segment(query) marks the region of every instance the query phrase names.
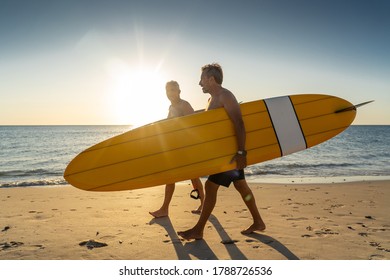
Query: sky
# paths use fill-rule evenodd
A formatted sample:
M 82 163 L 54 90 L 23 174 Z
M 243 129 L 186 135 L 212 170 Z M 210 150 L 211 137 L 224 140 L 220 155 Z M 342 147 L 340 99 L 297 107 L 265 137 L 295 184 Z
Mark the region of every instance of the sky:
M 224 86 L 233 92 L 239 101 L 245 102 L 279 96 L 304 93 L 320 93 L 338 96 L 356 104 L 371 100 L 376 101 L 359 109 L 354 124 L 390 124 L 390 0 L 295 0 L 222 1 L 202 0 L 129 1 L 122 0 L 68 1 L 28 1 L 0 0 L 0 125 L 110 125 L 115 124 L 140 125 L 166 118 L 169 104 L 165 94 L 165 82 L 172 80 L 178 81 L 181 88 L 181 97 L 191 103 L 195 110 L 205 108 L 209 96 L 203 93 L 199 85 L 201 66 L 214 62 L 220 63 L 224 71 Z

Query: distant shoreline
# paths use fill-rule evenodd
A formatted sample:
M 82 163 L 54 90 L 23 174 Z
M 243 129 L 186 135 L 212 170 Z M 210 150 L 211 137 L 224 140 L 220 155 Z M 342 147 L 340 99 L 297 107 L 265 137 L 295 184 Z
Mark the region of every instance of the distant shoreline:
M 288 184 L 320 184 L 339 183 L 356 182 L 379 181 L 390 181 L 390 176 L 362 176 L 340 177 L 284 177 L 286 178 L 278 177 L 279 178 L 274 177 L 270 178 L 264 177 L 259 176 L 259 178 L 251 178 L 251 176 L 247 176 L 247 181 L 253 183 L 265 183 Z
M 340 177 L 271 177 L 254 175 L 254 176 L 247 175 L 246 178 L 248 183 L 255 184 L 282 184 L 293 185 L 300 184 L 304 185 L 309 184 L 336 184 L 340 183 L 363 182 L 368 182 L 373 181 L 377 182 L 386 181 L 390 181 L 390 176 L 362 176 Z M 67 181 L 56 184 L 42 184 L 31 182 L 31 186 L 27 182 L 22 184 L 18 185 L 11 186 L 4 182 L 4 186 L 0 185 L 0 189 L 24 188 L 41 187 L 52 188 L 58 187 L 71 186 Z M 177 183 L 190 183 L 190 180 L 186 180 Z M 204 182 L 208 177 L 201 177 Z

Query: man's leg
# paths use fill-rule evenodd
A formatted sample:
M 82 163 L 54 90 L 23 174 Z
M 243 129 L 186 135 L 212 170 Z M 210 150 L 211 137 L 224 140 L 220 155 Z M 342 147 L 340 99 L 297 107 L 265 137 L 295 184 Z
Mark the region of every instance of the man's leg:
M 203 208 L 199 219 L 197 223 L 193 228 L 186 231 L 181 231 L 177 234 L 187 240 L 196 239 L 202 239 L 203 237 L 204 228 L 215 206 L 217 197 L 217 193 L 220 186 L 208 180 L 207 180 L 205 184 L 205 198 Z
M 165 188 L 165 192 L 163 204 L 159 210 L 153 212 L 149 212 L 150 214 L 156 218 L 164 217 L 168 216 L 169 210 L 169 205 L 173 196 L 173 195 L 175 188 L 175 183 L 171 184 L 167 184 Z
M 233 183 L 235 187 L 240 194 L 251 214 L 253 219 L 253 224 L 249 227 L 241 232 L 241 233 L 246 234 L 253 233 L 251 232 L 257 231 L 261 231 L 265 230 L 266 227 L 262 219 L 258 210 L 254 196 L 245 179 L 241 180 L 235 181 Z
M 198 177 L 197 179 L 193 179 L 191 180 L 193 185 L 196 190 L 198 190 L 199 194 L 200 202 L 200 206 L 195 210 L 190 211 L 194 214 L 200 214 L 202 210 L 204 201 L 204 192 L 202 183 L 200 179 Z

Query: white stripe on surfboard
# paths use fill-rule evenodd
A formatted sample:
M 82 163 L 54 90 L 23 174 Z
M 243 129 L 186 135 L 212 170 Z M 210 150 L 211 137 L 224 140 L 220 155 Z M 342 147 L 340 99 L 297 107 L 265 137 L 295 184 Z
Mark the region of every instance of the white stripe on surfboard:
M 279 143 L 282 155 L 284 156 L 301 150 L 306 149 L 306 142 L 294 109 L 290 99 L 287 95 L 282 97 L 278 97 L 266 99 L 264 100 L 268 109 Z

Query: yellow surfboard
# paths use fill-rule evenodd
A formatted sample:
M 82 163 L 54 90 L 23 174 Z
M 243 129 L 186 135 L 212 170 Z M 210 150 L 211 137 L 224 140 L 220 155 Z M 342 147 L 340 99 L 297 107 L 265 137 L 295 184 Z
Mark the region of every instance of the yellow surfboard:
M 233 126 L 224 109 L 220 108 L 182 117 L 164 120 L 143 126 L 106 140 L 83 151 L 70 162 L 65 171 L 64 177 L 72 186 L 89 191 L 117 191 L 143 188 L 195 178 L 233 169 L 236 163 L 230 164 L 230 160 L 237 150 L 236 140 Z M 273 159 L 306 149 L 332 138 L 347 128 L 355 118 L 356 108 L 349 102 L 337 97 L 319 94 L 303 94 L 271 98 L 240 104 L 247 134 L 246 139 L 247 161 L 249 165 Z

